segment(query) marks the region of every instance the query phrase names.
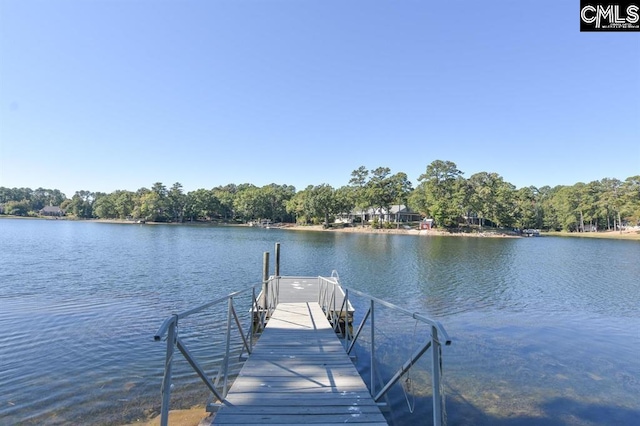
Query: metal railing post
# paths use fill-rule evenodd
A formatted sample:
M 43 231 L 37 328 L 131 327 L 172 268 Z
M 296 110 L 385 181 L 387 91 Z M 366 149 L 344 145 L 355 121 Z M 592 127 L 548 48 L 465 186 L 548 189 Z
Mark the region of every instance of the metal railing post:
M 256 299 L 255 294 L 255 288 L 252 288 L 252 299 L 251 303 L 252 309 L 251 328 L 249 338 L 250 336 L 250 342 L 251 350 L 253 350 L 253 336 L 256 331 L 259 321 L 258 305 L 255 303 Z
M 335 324 L 338 328 L 339 326 L 339 315 L 336 319 L 336 306 L 337 300 L 336 302 L 337 295 L 337 291 L 338 285 L 336 281 L 333 285 L 333 313 Z
M 168 330 L 164 374 L 161 391 L 162 395 L 161 416 L 161 426 L 168 426 L 168 418 L 170 403 L 171 384 L 172 376 L 172 362 L 175 348 L 177 321 L 177 315 L 174 315 L 173 321 L 170 322 Z
M 224 361 L 224 369 L 222 397 L 226 397 L 227 393 L 228 376 L 229 360 L 230 354 L 231 332 L 232 311 L 233 307 L 233 298 L 229 297 L 228 302 L 227 328 L 226 333 L 226 345 Z
M 371 355 L 370 359 L 371 371 L 371 387 L 370 391 L 372 396 L 375 396 L 375 379 L 376 375 L 375 358 L 375 332 L 374 309 L 374 301 L 373 298 L 370 302 L 370 312 L 371 342 Z
M 263 304 L 263 308 L 268 310 L 269 306 L 269 300 L 268 296 L 269 292 L 268 288 L 269 284 L 268 282 L 269 278 L 269 252 L 264 252 L 263 257 L 263 275 L 262 280 L 263 284 L 262 289 L 263 299 L 264 297 Z
M 324 291 L 324 283 L 320 276 L 317 278 L 318 288 L 318 302 L 321 308 L 324 310 L 324 299 L 323 295 Z
M 347 346 L 350 339 L 350 337 L 349 310 L 349 290 L 345 288 L 345 321 L 344 325 L 345 329 L 345 336 L 346 344 Z
M 433 398 L 433 424 L 436 426 L 442 426 L 443 424 L 442 399 L 441 401 L 442 396 L 440 392 L 441 382 L 441 347 L 438 338 L 438 332 L 436 327 L 432 325 L 431 330 L 432 338 L 431 337 L 432 346 L 432 376 Z

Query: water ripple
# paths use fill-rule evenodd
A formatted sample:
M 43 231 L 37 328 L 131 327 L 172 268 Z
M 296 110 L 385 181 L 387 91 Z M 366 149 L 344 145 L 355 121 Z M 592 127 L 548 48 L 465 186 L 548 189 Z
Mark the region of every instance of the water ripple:
M 0 424 L 121 424 L 157 411 L 165 345 L 153 342 L 151 337 L 166 316 L 261 280 L 261 252 L 273 250 L 274 241 L 282 242 L 282 272 L 287 275 L 327 275 L 337 268 L 344 283 L 411 310 L 429 314 L 443 322 L 455 343 L 445 351 L 451 417 L 482 425 L 482 420 L 460 401 L 472 402 L 478 411 L 507 413 L 515 407 L 507 401 L 520 401 L 528 413 L 541 412 L 545 395 L 572 394 L 578 402 L 591 397 L 640 412 L 637 402 L 629 396 L 639 393 L 637 354 L 640 349 L 640 282 L 640 245 L 624 242 L 537 238 L 517 240 L 311 233 L 223 228 L 112 225 L 59 221 L 12 221 L 3 225 L 0 271 L 0 351 Z M 379 330 L 381 365 L 390 365 L 413 345 L 412 327 L 381 311 L 380 318 L 388 317 L 388 329 Z M 188 321 L 180 325 L 196 354 L 214 353 L 224 336 L 212 333 L 209 327 L 221 319 L 214 311 L 202 317 L 202 327 Z M 175 406 L 191 406 L 208 398 L 184 360 L 176 364 Z M 393 394 L 395 424 L 410 424 L 413 418 L 402 412 L 403 394 Z M 429 407 L 428 390 L 418 391 L 419 407 Z M 415 372 L 416 376 L 428 375 L 428 365 Z M 208 369 L 222 358 L 218 357 L 206 364 Z M 558 407 L 553 414 L 564 415 Z

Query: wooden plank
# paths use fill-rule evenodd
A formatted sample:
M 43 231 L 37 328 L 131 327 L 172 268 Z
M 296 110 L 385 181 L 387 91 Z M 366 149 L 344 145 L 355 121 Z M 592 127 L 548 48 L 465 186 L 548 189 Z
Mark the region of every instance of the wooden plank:
M 325 376 L 308 377 L 295 371 L 301 376 L 296 378 L 282 374 L 278 375 L 269 375 L 265 374 L 261 376 L 257 375 L 244 375 L 241 380 L 237 380 L 233 383 L 237 383 L 249 386 L 282 386 L 286 385 L 291 386 L 315 386 L 319 387 L 326 386 L 335 386 L 336 378 L 338 378 L 341 386 L 361 386 L 360 382 L 361 378 L 356 373 L 346 374 L 337 374 L 329 377 Z
M 250 393 L 234 393 L 227 396 L 227 401 L 233 405 L 279 405 L 283 406 L 300 405 L 334 406 L 355 405 L 365 404 L 374 405 L 373 401 L 369 404 L 370 394 L 361 392 L 347 392 L 321 393 L 317 392 L 313 394 L 307 393 L 294 394 L 290 392 L 285 393 L 271 392 L 265 394 L 256 392 Z
M 370 414 L 379 412 L 378 406 L 374 405 L 364 405 L 360 406 L 313 406 L 297 407 L 269 406 L 247 407 L 239 407 L 235 408 L 233 414 L 248 414 L 252 413 L 273 414 L 301 414 L 305 415 L 326 414 L 331 410 L 329 413 L 344 414 L 363 413 Z
M 257 386 L 253 384 L 249 385 L 241 384 L 234 388 L 234 393 L 263 393 L 280 394 L 289 393 L 293 394 L 320 393 L 325 393 L 329 394 L 333 393 L 350 392 L 356 392 L 362 389 L 357 385 L 341 385 L 342 390 L 338 391 L 334 389 L 332 384 L 320 385 L 291 384 L 290 382 L 270 382 L 270 384 L 263 383 Z
M 378 423 L 380 422 L 378 413 L 366 413 L 355 412 L 344 414 L 340 413 L 330 414 L 298 414 L 300 413 L 284 414 L 256 413 L 234 414 L 225 418 L 223 422 L 216 424 L 242 424 L 253 423 L 257 420 L 262 424 L 322 424 L 341 423 L 339 424 L 350 423 L 369 424 L 373 422 Z
M 223 406 L 215 416 L 213 424 L 337 424 L 352 423 L 386 425 L 386 421 L 379 408 L 372 399 L 366 386 L 316 302 L 286 303 L 281 302 L 269 321 L 266 328 L 227 396 L 228 405 Z
M 283 377 L 291 381 L 292 371 L 307 381 L 321 382 L 323 379 L 340 378 L 347 378 L 351 377 L 356 378 L 360 377 L 358 373 L 347 367 L 343 368 L 330 369 L 331 371 L 324 374 L 319 373 L 314 369 L 311 370 L 307 367 L 297 366 L 293 366 L 289 369 L 263 369 L 251 367 L 244 371 L 239 378 L 246 377 L 250 378 Z
M 301 303 L 314 301 L 317 302 L 318 298 L 318 289 L 317 278 L 309 277 L 284 277 L 280 279 L 279 286 L 279 294 L 278 298 L 280 303 Z
M 314 302 L 318 302 L 319 292 L 318 277 L 281 277 L 279 284 L 279 303 L 291 303 Z M 341 309 L 344 299 L 342 295 L 338 294 L 335 303 L 335 308 L 337 312 Z M 353 312 L 352 306 L 349 311 Z
M 303 373 L 305 377 L 329 377 L 329 372 L 334 371 L 338 375 L 359 377 L 357 371 L 354 371 L 353 366 L 346 365 L 342 360 L 336 360 L 335 367 L 325 361 L 332 359 L 327 357 L 319 361 L 324 363 L 321 368 L 311 365 L 305 364 L 301 358 L 296 359 L 295 362 L 284 362 L 279 365 L 274 365 L 271 363 L 265 363 L 263 358 L 256 360 L 257 365 L 250 365 L 246 368 L 243 367 L 240 377 L 247 376 L 256 376 L 260 377 L 268 375 L 269 372 L 275 375 L 284 374 L 290 376 L 292 369 L 299 373 Z M 309 357 L 309 359 L 320 359 L 315 357 Z

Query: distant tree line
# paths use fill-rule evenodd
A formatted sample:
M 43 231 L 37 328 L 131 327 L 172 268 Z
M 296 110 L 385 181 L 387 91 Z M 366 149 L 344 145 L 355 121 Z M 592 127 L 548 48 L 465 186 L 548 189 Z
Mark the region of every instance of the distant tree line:
M 311 185 L 300 191 L 289 185 L 270 184 L 260 187 L 250 184 L 231 184 L 185 193 L 180 182 L 168 188 L 160 182 L 134 191 L 118 190 L 109 194 L 84 190 L 78 191 L 69 199 L 58 190 L 0 187 L 0 210 L 2 214 L 23 216 L 36 215 L 44 206 L 58 206 L 69 215 L 81 218 L 118 219 L 138 219 L 161 222 L 178 222 L 202 220 L 236 221 L 243 222 L 266 218 L 274 222 L 329 223 L 336 215 L 359 211 L 363 217 L 368 210 L 388 211 L 393 205 L 406 205 L 424 217 L 433 218 L 440 227 L 477 226 L 509 227 L 572 231 L 617 229 L 623 224 L 640 222 L 640 174 L 622 181 L 612 178 L 569 186 L 516 188 L 496 173 L 481 172 L 465 178 L 454 162 L 437 160 L 427 166 L 425 172 L 418 177 L 415 189 L 404 172 L 392 174 L 390 168 L 382 167 L 369 170 L 364 165 L 353 171 L 347 185 L 335 189 L 327 184 Z

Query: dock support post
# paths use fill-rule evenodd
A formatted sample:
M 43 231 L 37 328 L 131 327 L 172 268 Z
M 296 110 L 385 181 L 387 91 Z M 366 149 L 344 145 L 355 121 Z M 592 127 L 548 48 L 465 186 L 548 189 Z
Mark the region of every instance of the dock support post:
M 262 288 L 263 300 L 263 304 L 262 309 L 268 309 L 269 307 L 268 297 L 269 297 L 268 291 L 269 269 L 269 252 L 264 252 L 263 257 L 263 277 L 262 279 L 263 283 Z
M 275 243 L 275 267 L 274 276 L 279 278 L 280 274 L 280 243 Z

